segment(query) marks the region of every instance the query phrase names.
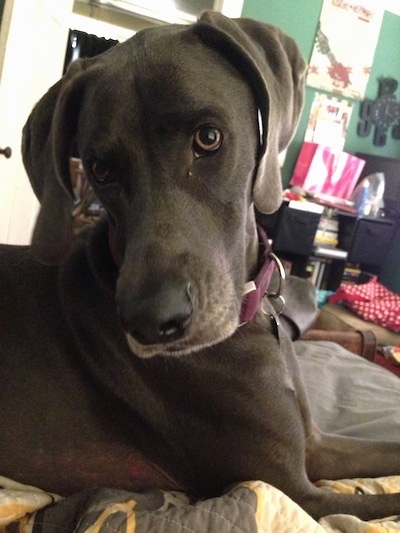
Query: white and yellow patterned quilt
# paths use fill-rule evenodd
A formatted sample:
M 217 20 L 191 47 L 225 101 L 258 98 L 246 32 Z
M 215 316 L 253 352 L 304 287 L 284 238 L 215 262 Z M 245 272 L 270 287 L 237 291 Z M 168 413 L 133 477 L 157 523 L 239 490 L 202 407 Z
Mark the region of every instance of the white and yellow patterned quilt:
M 126 533 L 265 533 L 269 532 L 290 533 L 380 533 L 400 530 L 400 516 L 368 522 L 364 522 L 351 515 L 334 515 L 322 518 L 319 522 L 315 521 L 296 504 L 281 492 L 270 485 L 259 481 L 251 481 L 239 484 L 220 497 L 191 503 L 185 493 L 154 491 L 142 494 L 116 490 L 102 489 L 86 491 L 64 499 L 52 494 L 0 477 L 0 532 L 5 533 Z M 361 490 L 370 493 L 395 492 L 400 491 L 400 476 L 368 480 L 345 480 L 334 482 L 320 481 L 321 489 L 348 493 Z

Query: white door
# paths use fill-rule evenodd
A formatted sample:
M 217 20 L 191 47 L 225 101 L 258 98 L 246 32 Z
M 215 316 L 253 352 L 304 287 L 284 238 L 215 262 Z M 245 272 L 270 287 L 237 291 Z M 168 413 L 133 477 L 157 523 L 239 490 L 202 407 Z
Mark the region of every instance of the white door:
M 70 17 L 74 0 L 6 0 L 0 31 L 0 150 L 10 146 L 13 155 L 8 159 L 0 154 L 0 243 L 25 244 L 29 242 L 38 207 L 38 203 L 32 191 L 22 163 L 20 149 L 22 128 L 33 106 L 52 84 L 56 82 L 61 76 L 67 41 Z

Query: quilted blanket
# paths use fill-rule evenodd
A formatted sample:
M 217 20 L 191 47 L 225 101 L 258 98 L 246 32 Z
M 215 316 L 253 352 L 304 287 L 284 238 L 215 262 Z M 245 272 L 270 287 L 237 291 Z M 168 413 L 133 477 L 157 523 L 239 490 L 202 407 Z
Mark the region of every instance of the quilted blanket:
M 264 533 L 268 532 L 303 533 L 376 533 L 400 530 L 400 516 L 371 522 L 363 522 L 355 517 L 347 515 L 331 515 L 316 522 L 296 504 L 276 488 L 259 481 L 251 481 L 239 484 L 219 497 L 203 501 L 191 502 L 185 494 L 178 492 L 164 492 L 159 490 L 141 494 L 115 490 L 101 489 L 86 491 L 64 499 L 52 494 L 0 477 L 0 533 L 7 533 L 90 533 L 164 533 L 168 532 L 203 533 Z M 339 482 L 320 481 L 319 485 L 324 490 L 347 492 L 362 491 L 372 493 L 400 491 L 400 476 L 368 480 L 343 480 Z

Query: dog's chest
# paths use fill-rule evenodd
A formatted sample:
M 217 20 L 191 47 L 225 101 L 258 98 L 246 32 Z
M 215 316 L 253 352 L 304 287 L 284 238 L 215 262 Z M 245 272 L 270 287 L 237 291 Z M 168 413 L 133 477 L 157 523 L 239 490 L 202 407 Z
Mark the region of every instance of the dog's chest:
M 43 489 L 63 495 L 71 494 L 85 488 L 104 486 L 133 491 L 140 491 L 160 488 L 166 490 L 177 490 L 185 488 L 162 468 L 148 458 L 137 449 L 115 442 L 111 445 L 100 442 L 86 446 L 81 444 L 78 449 L 66 447 L 56 453 L 47 451 L 45 455 L 39 450 L 33 452 L 25 471 L 21 471 L 14 477 L 28 483 L 33 483 Z

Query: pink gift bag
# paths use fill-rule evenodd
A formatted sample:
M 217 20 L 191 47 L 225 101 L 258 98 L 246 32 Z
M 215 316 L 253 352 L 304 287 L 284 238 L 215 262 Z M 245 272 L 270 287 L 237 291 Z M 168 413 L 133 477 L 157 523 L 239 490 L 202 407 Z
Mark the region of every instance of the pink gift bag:
M 304 190 L 311 193 L 324 193 L 339 198 L 348 199 L 353 191 L 362 170 L 365 164 L 365 161 L 352 155 L 342 151 L 338 152 L 333 151 L 331 147 L 309 142 L 304 142 L 300 151 L 290 182 L 291 186 L 299 186 Z

